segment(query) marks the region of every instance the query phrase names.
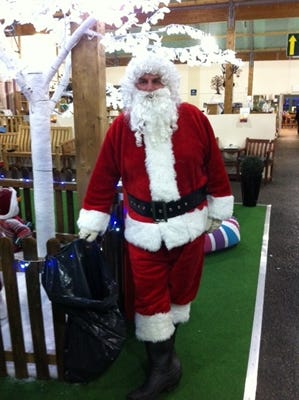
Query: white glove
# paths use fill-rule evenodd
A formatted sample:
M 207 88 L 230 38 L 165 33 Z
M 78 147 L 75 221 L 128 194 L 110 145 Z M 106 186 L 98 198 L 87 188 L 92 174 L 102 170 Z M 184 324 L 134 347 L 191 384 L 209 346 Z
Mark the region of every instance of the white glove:
M 79 232 L 79 238 L 82 239 L 86 240 L 88 242 L 93 242 L 97 237 L 99 233 L 98 231 L 90 230 L 85 228 L 81 228 Z

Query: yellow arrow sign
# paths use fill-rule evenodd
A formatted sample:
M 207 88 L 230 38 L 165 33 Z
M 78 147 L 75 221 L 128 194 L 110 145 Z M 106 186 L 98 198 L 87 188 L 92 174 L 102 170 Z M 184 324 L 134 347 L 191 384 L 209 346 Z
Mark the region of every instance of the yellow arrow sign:
M 295 47 L 297 40 L 293 34 L 289 39 L 289 55 L 292 56 L 295 54 Z

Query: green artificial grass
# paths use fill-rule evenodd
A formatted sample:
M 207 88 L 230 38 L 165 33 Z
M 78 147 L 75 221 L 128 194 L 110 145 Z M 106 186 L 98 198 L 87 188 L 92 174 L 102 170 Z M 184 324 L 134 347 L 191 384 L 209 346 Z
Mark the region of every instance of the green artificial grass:
M 246 207 L 235 205 L 235 214 L 240 224 L 241 242 L 233 248 L 207 255 L 200 289 L 196 301 L 192 304 L 191 318 L 188 324 L 179 327 L 176 342 L 177 351 L 183 366 L 183 376 L 180 384 L 174 392 L 162 395 L 160 399 L 185 400 L 242 400 L 244 389 L 249 351 L 254 310 L 262 242 L 266 210 L 266 206 Z M 0 378 L 0 396 L 1 400 L 106 400 L 125 400 L 125 395 L 143 381 L 146 360 L 142 343 L 135 341 L 133 326 L 129 326 L 127 340 L 123 350 L 118 358 L 110 368 L 97 380 L 85 385 L 63 383 L 55 380 L 45 381 L 26 380 L 20 381 L 10 378 Z

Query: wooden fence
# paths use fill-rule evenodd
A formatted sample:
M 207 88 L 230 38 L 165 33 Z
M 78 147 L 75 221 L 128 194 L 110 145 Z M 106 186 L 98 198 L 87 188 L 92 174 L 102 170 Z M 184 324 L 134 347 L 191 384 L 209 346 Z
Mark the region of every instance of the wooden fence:
M 0 237 L 0 256 L 6 299 L 11 346 L 11 350 L 6 348 L 2 330 L 0 328 L 0 376 L 4 377 L 9 375 L 7 363 L 12 361 L 14 368 L 14 374 L 17 379 L 24 379 L 29 377 L 29 372 L 28 368 L 29 364 L 34 364 L 36 372 L 36 378 L 44 380 L 51 378 L 49 367 L 52 365 L 57 367 L 57 373 L 58 379 L 63 379 L 63 350 L 64 336 L 65 316 L 64 312 L 52 304 L 53 325 L 55 341 L 55 351 L 51 353 L 47 350 L 45 329 L 43 316 L 40 277 L 40 273 L 43 262 L 38 259 L 37 254 L 36 242 L 34 238 L 28 238 L 24 239 L 24 259 L 22 262 L 27 264 L 23 272 L 17 272 L 16 261 L 14 258 L 13 247 L 11 240 L 5 237 Z M 33 350 L 26 350 L 24 335 L 24 321 L 22 318 L 22 311 L 24 311 L 25 304 L 21 304 L 19 296 L 19 285 L 17 277 L 20 273 L 25 274 L 28 310 L 25 310 L 29 315 Z M 60 244 L 57 239 L 49 240 L 47 244 L 48 254 L 57 254 Z M 52 329 L 48 325 L 47 330 Z
M 66 241 L 72 240 L 72 236 L 77 235 L 77 228 L 76 223 L 78 216 L 78 210 L 77 187 L 76 183 L 68 182 L 53 182 L 54 194 L 55 219 L 56 227 L 56 234 L 62 239 L 64 236 Z M 0 186 L 5 187 L 14 187 L 16 190 L 20 199 L 19 208 L 20 206 L 20 217 L 26 222 L 31 221 L 34 230 L 35 224 L 34 199 L 34 189 L 32 180 L 28 180 L 24 179 L 20 180 L 12 179 L 0 179 Z
M 28 367 L 30 363 L 34 365 L 37 379 L 51 379 L 50 366 L 56 367 L 58 379 L 63 379 L 63 359 L 64 337 L 65 315 L 61 309 L 53 304 L 51 306 L 53 327 L 47 326 L 47 335 L 52 328 L 51 334 L 55 341 L 55 349 L 47 348 L 45 331 L 40 279 L 40 275 L 43 265 L 43 260 L 39 260 L 37 256 L 36 240 L 32 238 L 24 239 L 22 264 L 26 266 L 21 273 L 16 270 L 16 265 L 20 265 L 20 261 L 15 259 L 12 243 L 10 239 L 3 237 L 0 241 L 0 265 L 2 272 L 7 304 L 8 321 L 11 343 L 11 349 L 5 348 L 1 328 L 0 332 L 0 378 L 8 375 L 7 363 L 11 362 L 14 366 L 14 376 L 18 379 L 23 379 L 29 376 Z M 112 210 L 111 227 L 107 231 L 103 239 L 103 249 L 114 273 L 114 277 L 119 286 L 119 302 L 120 308 L 125 314 L 128 319 L 132 319 L 132 300 L 133 292 L 130 274 L 128 274 L 128 266 L 122 233 L 122 205 L 116 193 L 115 201 Z M 56 255 L 62 243 L 66 243 L 76 238 L 76 224 L 78 209 L 75 183 L 54 183 L 57 237 L 47 241 L 47 254 Z M 32 221 L 34 227 L 35 218 L 32 181 L 0 180 L 0 185 L 4 187 L 12 186 L 18 191 L 21 197 L 21 217 L 27 221 Z M 18 280 L 20 274 L 25 277 L 26 285 L 26 293 L 32 341 L 32 350 L 26 350 L 22 320 L 22 306 L 19 297 L 20 290 Z M 115 220 L 119 222 L 115 230 Z

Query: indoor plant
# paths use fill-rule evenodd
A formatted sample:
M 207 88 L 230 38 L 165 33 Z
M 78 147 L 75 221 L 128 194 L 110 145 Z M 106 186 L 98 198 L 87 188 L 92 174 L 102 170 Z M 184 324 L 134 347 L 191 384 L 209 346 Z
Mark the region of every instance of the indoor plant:
M 243 205 L 246 206 L 256 206 L 260 189 L 262 178 L 263 171 L 264 167 L 264 161 L 260 157 L 252 156 L 247 156 L 240 162 L 240 172 L 241 186 Z

